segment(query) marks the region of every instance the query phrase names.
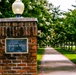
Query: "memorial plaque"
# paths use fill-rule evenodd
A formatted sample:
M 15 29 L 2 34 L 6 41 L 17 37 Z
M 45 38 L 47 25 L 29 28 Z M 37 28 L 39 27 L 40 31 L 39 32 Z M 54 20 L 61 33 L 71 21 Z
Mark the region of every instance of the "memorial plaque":
M 26 38 L 6 38 L 5 45 L 5 52 L 9 54 L 19 54 L 20 52 L 20 54 L 24 53 L 28 53 L 28 39 Z

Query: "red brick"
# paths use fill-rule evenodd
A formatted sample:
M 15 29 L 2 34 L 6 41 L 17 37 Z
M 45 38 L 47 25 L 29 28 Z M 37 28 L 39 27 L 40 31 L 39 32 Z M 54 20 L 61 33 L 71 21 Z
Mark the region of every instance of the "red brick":
M 35 25 L 34 30 L 34 36 L 37 36 L 37 27 Z
M 35 37 L 33 40 L 32 38 L 32 43 L 36 43 L 37 41 L 37 39 Z
M 3 60 L 3 63 L 11 63 L 11 60 Z
M 30 27 L 28 25 L 27 30 L 27 34 L 29 37 L 30 33 Z
M 23 74 L 24 75 L 32 75 L 30 74 L 25 74 L 27 73 Z
M 19 64 L 16 66 L 26 66 L 26 64 Z
M 0 70 L 2 70 L 2 67 L 0 65 Z
M 31 55 L 36 57 L 37 55 L 37 53 L 31 53 L 33 54 Z
M 36 72 L 35 74 L 31 74 L 33 75 L 37 75 Z
M 0 70 L 0 73 L 2 73 L 6 70 Z
M 29 70 L 28 73 L 35 73 L 37 72 L 33 70 Z
M 6 26 L 10 26 L 10 23 L 5 23 Z
M 32 53 L 37 51 L 35 50 L 29 50 L 29 52 L 31 52 Z
M 36 66 L 37 64 L 32 63 L 28 63 L 27 66 Z
M 3 44 L 1 49 L 4 51 L 5 49 L 5 45 L 4 47 Z
M 36 66 L 35 68 L 32 69 L 32 68 L 28 71 L 31 72 L 29 71 L 33 72 L 36 72 L 37 70 Z
M 17 23 L 13 23 L 13 26 L 17 26 Z
M 21 60 L 14 60 L 13 63 L 21 63 Z
M 37 46 L 32 46 L 32 49 L 37 49 Z
M 10 73 L 11 74 L 6 73 L 2 73 L 2 75 L 13 75 Z
M 28 70 L 31 69 L 27 67 L 23 67 L 22 70 Z
M 21 22 L 17 25 L 19 25 L 19 27 L 23 26 L 23 22 Z
M 2 27 L 0 25 L 0 37 L 2 32 Z
M 10 70 L 12 68 L 9 66 L 3 66 L 2 69 L 4 70 L 8 70 L 6 69 Z
M 2 63 L 2 60 L 0 60 L 0 63 Z
M 4 66 L 3 62 L 1 65 L 0 63 L 0 66 Z
M 16 73 L 16 70 L 7 70 L 4 72 L 12 73 Z
M 16 72 L 21 73 L 26 73 L 26 70 L 19 70 Z
M 14 75 L 21 75 L 21 73 L 14 73 Z
M 22 60 L 22 63 L 26 63 L 27 58 L 26 60 Z
M 14 67 L 11 69 L 21 69 L 21 67 Z
M 6 66 L 16 66 L 16 64 L 6 64 Z

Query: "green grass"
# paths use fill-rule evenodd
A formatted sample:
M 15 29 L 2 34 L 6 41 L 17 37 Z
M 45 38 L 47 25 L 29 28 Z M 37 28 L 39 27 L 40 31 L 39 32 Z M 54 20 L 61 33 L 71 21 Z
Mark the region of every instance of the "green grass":
M 55 49 L 64 55 L 70 60 L 74 63 L 76 64 L 76 54 L 72 52 L 65 50 L 63 50 L 59 48 L 55 48 Z
M 37 57 L 38 69 L 39 70 L 40 69 L 39 65 L 40 67 L 42 57 L 44 52 L 44 48 L 39 48 L 37 53 Z

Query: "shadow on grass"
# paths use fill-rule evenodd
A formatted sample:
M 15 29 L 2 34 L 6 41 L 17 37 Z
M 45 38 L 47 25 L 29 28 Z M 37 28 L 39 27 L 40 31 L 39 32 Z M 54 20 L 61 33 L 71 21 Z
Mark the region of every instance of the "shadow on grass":
M 37 64 L 37 69 L 39 72 L 40 69 L 41 61 L 37 61 L 38 66 Z
M 57 48 L 55 48 L 56 50 L 64 55 L 75 64 L 76 64 L 76 53 L 69 51 L 63 49 Z
M 44 52 L 44 48 L 39 48 L 37 53 L 38 55 L 41 54 L 41 56 Z
M 55 48 L 55 49 L 63 54 L 76 54 L 68 50 L 57 48 Z
M 38 63 L 37 68 L 38 73 L 40 71 L 40 67 L 43 54 L 44 54 L 44 49 L 46 48 L 39 48 L 37 52 L 37 65 Z

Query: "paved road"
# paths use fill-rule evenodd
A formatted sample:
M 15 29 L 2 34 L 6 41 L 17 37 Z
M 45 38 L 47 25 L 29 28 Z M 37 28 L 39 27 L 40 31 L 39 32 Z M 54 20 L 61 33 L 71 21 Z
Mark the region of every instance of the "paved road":
M 45 52 L 43 56 L 41 65 L 40 72 L 38 75 L 76 75 L 76 65 L 73 63 L 67 58 L 60 53 L 55 50 L 52 48 L 51 47 L 47 47 L 46 49 L 45 47 Z

